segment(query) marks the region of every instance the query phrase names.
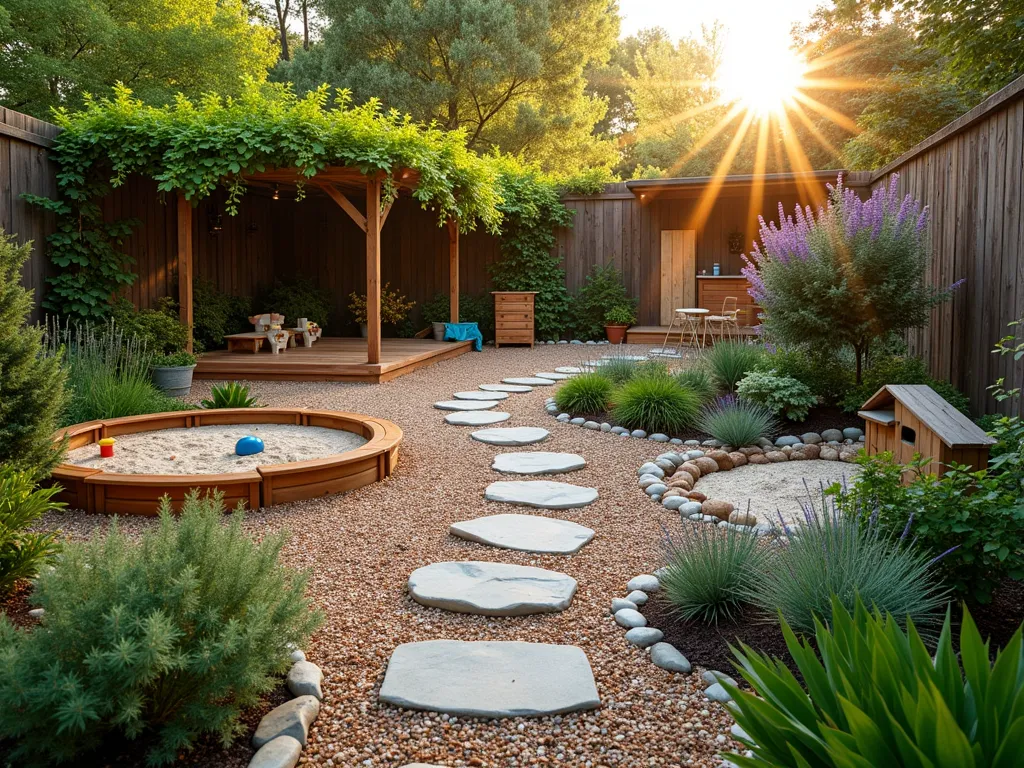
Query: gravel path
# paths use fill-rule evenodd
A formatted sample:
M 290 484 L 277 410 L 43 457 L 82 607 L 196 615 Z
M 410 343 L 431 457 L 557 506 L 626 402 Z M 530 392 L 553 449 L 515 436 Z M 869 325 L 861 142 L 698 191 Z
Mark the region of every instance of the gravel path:
M 470 439 L 471 427 L 447 426 L 433 403 L 482 384 L 577 364 L 585 353 L 606 354 L 609 347 L 542 346 L 537 348 L 487 348 L 377 386 L 334 383 L 254 382 L 251 388 L 261 403 L 354 411 L 395 421 L 405 432 L 397 473 L 386 481 L 339 496 L 282 505 L 248 515 L 246 525 L 255 536 L 284 527 L 292 533 L 284 555 L 292 566 L 312 569 L 311 591 L 328 616 L 306 654 L 325 671 L 325 700 L 301 762 L 327 766 L 400 766 L 417 761 L 448 766 L 719 766 L 716 752 L 741 748 L 727 736 L 732 722 L 721 706 L 706 699 L 697 667 L 691 675 L 671 674 L 652 665 L 646 652 L 629 645 L 608 611 L 611 598 L 624 596 L 627 580 L 660 567 L 661 526 L 678 526 L 678 516 L 651 503 L 636 485 L 635 468 L 665 449 L 651 441 L 619 438 L 559 423 L 543 410 L 544 401 L 557 387 L 539 387 L 529 393 L 511 395 L 501 406 L 513 416 L 504 426 L 540 426 L 552 432 L 542 449 L 582 454 L 588 465 L 571 476 L 572 483 L 599 488 L 600 498 L 589 506 L 551 514 L 595 529 L 596 538 L 575 555 L 536 555 L 475 544 L 447 535 L 451 522 L 513 511 L 506 505 L 483 501 L 483 488 L 502 477 L 489 468 L 495 453 L 507 450 Z M 583 648 L 592 666 L 603 706 L 597 711 L 529 720 L 478 721 L 432 716 L 379 704 L 376 697 L 390 653 L 401 643 L 444 638 L 467 640 L 511 640 L 573 644 Z M 463 615 L 419 606 L 408 597 L 405 581 L 415 568 L 444 560 L 483 560 L 537 566 L 571 574 L 580 584 L 572 605 L 563 613 L 509 618 Z M 107 524 L 106 517 L 67 512 L 50 515 L 45 522 L 78 537 Z M 253 752 L 243 738 L 226 753 L 213 749 L 192 765 L 244 766 Z M 140 531 L 153 521 L 139 518 L 122 521 L 124 530 Z M 211 382 L 196 382 L 190 400 L 207 396 Z

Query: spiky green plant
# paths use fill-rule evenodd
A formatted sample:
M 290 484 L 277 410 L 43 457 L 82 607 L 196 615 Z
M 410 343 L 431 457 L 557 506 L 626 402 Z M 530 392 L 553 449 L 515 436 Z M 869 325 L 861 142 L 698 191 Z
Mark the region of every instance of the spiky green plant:
M 808 492 L 808 499 L 802 502 L 805 516 L 797 531 L 792 531 L 787 546 L 778 550 L 759 581 L 755 599 L 769 614 L 779 613 L 796 629 L 813 632 L 817 618 L 829 621 L 834 594 L 838 596 L 848 610 L 852 610 L 857 594 L 870 605 L 895 616 L 901 626 L 908 616 L 923 628 L 933 627 L 938 621 L 938 612 L 947 601 L 949 592 L 941 584 L 932 565 L 936 560 L 909 538 L 910 525 L 900 534 L 885 531 L 873 516 L 861 520 L 841 512 L 834 503 L 830 507 L 823 495 L 817 509 Z
M 230 382 L 224 385 L 214 385 L 211 389 L 211 398 L 202 400 L 201 403 L 203 407 L 209 409 L 232 408 L 248 408 L 257 407 L 257 398 L 249 396 L 249 388 L 236 382 Z
M 147 531 L 137 542 L 122 533 L 116 523 L 89 541 L 68 543 L 53 569 L 40 574 L 31 601 L 46 610 L 41 625 L 30 630 L 17 630 L 0 614 L 0 739 L 12 764 L 31 766 L 74 764 L 109 738 L 145 739 L 148 765 L 172 764 L 203 734 L 215 735 L 226 747 L 244 728 L 239 713 L 277 685 L 288 666 L 289 647 L 303 645 L 322 620 L 305 596 L 307 576 L 280 564 L 284 533 L 264 535 L 258 543 L 244 533 L 240 509 L 225 525 L 221 496 L 201 498 L 194 492 L 187 497 L 178 519 L 166 499 L 161 506 L 159 528 Z
M 619 425 L 633 429 L 641 429 L 651 432 L 675 433 L 692 426 L 695 422 L 700 410 L 700 399 L 693 391 L 680 387 L 671 377 L 645 376 L 632 379 L 612 393 L 612 414 Z
M 718 390 L 714 380 L 704 366 L 686 368 L 674 374 L 676 381 L 683 387 L 691 390 L 697 394 L 703 403 L 707 403 L 713 400 L 717 394 Z
M 636 375 L 638 368 L 638 361 L 625 357 L 615 356 L 605 360 L 601 366 L 597 369 L 598 373 L 612 382 L 615 386 L 619 386 L 631 380 Z
M 713 378 L 721 389 L 731 392 L 735 391 L 736 385 L 748 372 L 754 370 L 763 355 L 762 348 L 742 341 L 720 341 L 704 352 L 704 362 Z
M 733 395 L 728 395 L 704 406 L 698 420 L 698 427 L 704 432 L 728 445 L 737 447 L 751 445 L 760 437 L 768 438 L 773 436 L 777 429 L 777 421 L 770 409 L 761 404 L 745 400 L 737 400 Z
M 662 590 L 672 606 L 672 610 L 684 619 L 717 624 L 720 619 L 734 620 L 744 604 L 748 603 L 765 558 L 765 551 L 759 544 L 756 536 L 731 529 L 722 530 L 703 523 L 689 524 L 684 521 L 684 536 L 677 541 L 668 536 L 664 545 L 667 572 L 660 578 Z
M 592 414 L 607 411 L 609 404 L 609 399 L 614 388 L 611 381 L 599 373 L 584 373 L 564 382 L 559 388 L 555 395 L 555 402 L 561 410 L 570 413 Z
M 13 464 L 2 464 L 0 468 L 0 595 L 6 593 L 18 579 L 33 578 L 40 568 L 59 549 L 54 532 L 33 532 L 28 529 L 46 512 L 66 506 L 51 499 L 60 491 L 59 486 L 41 489 L 36 487 L 29 472 L 17 469 Z
M 814 642 L 798 639 L 785 620 L 783 626 L 787 647 L 807 687 L 801 685 L 785 662 L 763 655 L 742 644 L 735 652 L 738 669 L 757 694 L 722 683 L 734 698 L 733 715 L 748 737 L 742 740 L 753 753 L 751 757 L 729 754 L 728 759 L 741 768 L 789 768 L 796 765 L 829 768 L 909 766 L 916 768 L 1012 768 L 1019 765 L 1024 748 L 1024 648 L 1020 627 L 991 662 L 989 644 L 983 640 L 966 606 L 963 610 L 958 657 L 952 645 L 949 609 L 933 654 L 909 619 L 905 633 L 893 616 L 869 611 L 858 598 L 851 612 L 838 597 L 832 597 L 830 623 L 814 622 Z

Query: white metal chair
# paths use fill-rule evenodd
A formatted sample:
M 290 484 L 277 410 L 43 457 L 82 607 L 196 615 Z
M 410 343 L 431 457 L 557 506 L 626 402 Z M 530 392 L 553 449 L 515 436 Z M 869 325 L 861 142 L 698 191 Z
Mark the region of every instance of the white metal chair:
M 727 336 L 731 338 L 740 336 L 738 315 L 739 317 L 738 301 L 736 297 L 724 297 L 721 315 L 709 315 L 705 317 L 705 333 L 710 332 L 713 342 L 717 336 L 719 341 L 724 341 Z

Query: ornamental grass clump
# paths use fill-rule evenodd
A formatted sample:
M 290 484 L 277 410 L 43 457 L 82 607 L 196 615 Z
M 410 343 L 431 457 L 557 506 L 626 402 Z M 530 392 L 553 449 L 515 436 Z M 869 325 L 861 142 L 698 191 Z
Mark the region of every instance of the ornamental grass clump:
M 698 422 L 699 429 L 729 446 L 741 447 L 753 444 L 759 438 L 768 438 L 773 437 L 778 427 L 778 423 L 770 409 L 760 404 L 746 400 L 739 400 L 734 396 L 730 395 L 718 399 L 703 407 Z
M 605 359 L 604 364 L 599 367 L 598 371 L 600 375 L 611 381 L 614 385 L 619 386 L 631 380 L 636 374 L 638 370 L 638 361 L 626 357 L 614 356 L 609 358 Z
M 634 378 L 617 389 L 612 395 L 612 414 L 617 424 L 630 429 L 642 429 L 649 432 L 676 433 L 692 426 L 696 421 L 700 408 L 700 399 L 693 391 L 680 387 L 672 378 L 665 376 L 644 376 Z
M 78 763 L 107 739 L 144 740 L 149 765 L 171 764 L 203 734 L 215 735 L 225 747 L 246 729 L 239 714 L 280 683 L 279 675 L 287 670 L 290 647 L 304 645 L 323 619 L 305 596 L 307 576 L 280 563 L 285 534 L 268 534 L 257 543 L 243 531 L 241 510 L 225 521 L 221 496 L 201 497 L 195 491 L 186 498 L 178 519 L 166 499 L 161 503 L 159 527 L 133 542 L 112 522 L 108 533 L 66 545 L 54 569 L 40 573 L 31 601 L 46 610 L 41 624 L 30 630 L 16 629 L 0 615 L 0 739 L 14 764 L 30 766 Z
M 704 367 L 694 367 L 681 370 L 673 375 L 679 385 L 696 393 L 704 404 L 715 399 L 718 390 L 713 378 Z
M 796 531 L 784 526 L 789 536 L 787 545 L 775 553 L 760 578 L 755 600 L 769 615 L 781 614 L 792 628 L 813 633 L 816 620 L 831 621 L 833 595 L 851 611 L 858 596 L 875 609 L 894 615 L 901 627 L 910 618 L 921 627 L 931 628 L 938 622 L 940 609 L 947 604 L 949 592 L 941 583 L 933 567 L 935 559 L 909 538 L 910 524 L 899 534 L 882 529 L 874 515 L 861 519 L 841 512 L 835 503 L 829 505 L 823 492 L 819 510 L 815 509 L 808 490 L 808 500 L 802 503 L 805 518 Z
M 927 277 L 931 250 L 927 234 L 928 211 L 909 195 L 900 199 L 897 193 L 898 174 L 892 174 L 888 187 L 878 186 L 866 202 L 839 181 L 831 190 L 828 206 L 817 211 L 797 206 L 793 216 L 787 217 L 780 203 L 778 225 L 760 220 L 761 245 L 755 245 L 742 271 L 749 284 L 748 293 L 763 310 L 762 327 L 769 337 L 785 344 L 807 344 L 824 349 L 846 346 L 854 351 L 856 381 L 859 385 L 868 348 L 876 339 L 928 324 L 931 308 L 948 299 L 957 283 L 942 291 L 931 286 Z
M 698 523 L 683 526 L 684 537 L 676 541 L 666 534 L 665 546 L 666 570 L 660 580 L 662 588 L 675 613 L 685 620 L 693 620 L 716 624 L 722 619 L 730 621 L 738 618 L 754 587 L 764 559 L 766 550 L 758 545 L 758 537 L 731 529 L 721 530 L 714 526 Z
M 223 385 L 214 385 L 211 389 L 211 399 L 205 399 L 200 402 L 203 407 L 209 409 L 234 408 L 250 408 L 259 407 L 256 398 L 249 395 L 249 388 L 236 382 L 229 382 Z
M 614 388 L 612 382 L 598 373 L 584 373 L 563 383 L 555 394 L 555 402 L 561 410 L 568 413 L 591 414 L 603 413 L 608 409 L 610 397 Z
M 762 357 L 763 353 L 762 348 L 745 342 L 737 341 L 722 341 L 715 344 L 704 353 L 705 363 L 710 374 L 720 389 L 729 392 L 735 391 L 737 385 L 746 374 L 756 368 Z
M 990 650 L 965 607 L 959 633 L 959 656 L 954 650 L 948 609 L 935 651 L 923 641 L 913 621 L 907 621 L 906 633 L 895 616 L 871 611 L 857 597 L 852 611 L 837 597 L 830 606 L 831 621 L 814 623 L 814 640 L 800 639 L 783 623 L 787 647 L 806 686 L 800 684 L 787 664 L 742 645 L 736 650 L 737 668 L 756 694 L 722 683 L 734 699 L 731 712 L 748 737 L 741 739 L 753 756 L 728 754 L 728 760 L 741 768 L 788 768 L 795 765 L 828 768 L 903 766 L 946 768 L 1008 768 L 1019 765 L 1024 744 L 1024 654 L 1020 627 L 992 662 Z

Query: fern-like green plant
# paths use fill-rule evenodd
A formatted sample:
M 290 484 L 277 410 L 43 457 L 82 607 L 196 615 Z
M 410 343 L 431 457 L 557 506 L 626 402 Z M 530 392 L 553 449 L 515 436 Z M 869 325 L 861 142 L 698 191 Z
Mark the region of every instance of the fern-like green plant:
M 561 410 L 569 413 L 594 414 L 603 412 L 608 409 L 610 396 L 613 390 L 613 383 L 599 373 L 585 373 L 563 383 L 555 395 L 555 402 Z
M 617 424 L 632 429 L 641 429 L 652 432 L 675 433 L 694 425 L 700 409 L 700 399 L 693 391 L 681 387 L 669 376 L 642 376 L 632 379 L 612 393 L 612 412 Z
M 58 486 L 47 488 L 37 488 L 29 472 L 18 469 L 11 464 L 0 464 L 0 595 L 6 593 L 17 580 L 34 577 L 42 565 L 59 549 L 55 534 L 51 532 L 30 532 L 28 528 L 48 511 L 64 507 L 63 503 L 52 501 L 53 497 L 61 490 Z
M 257 407 L 257 398 L 249 396 L 249 388 L 236 382 L 230 382 L 224 385 L 214 385 L 211 389 L 211 398 L 202 400 L 201 403 L 203 407 L 209 409 L 232 408 L 248 408 Z
M 16 629 L 0 615 L 0 739 L 12 764 L 28 766 L 74 764 L 109 738 L 146 739 L 148 765 L 171 764 L 203 734 L 213 734 L 226 746 L 244 729 L 239 713 L 281 682 L 278 675 L 287 669 L 289 647 L 304 645 L 323 619 L 305 597 L 306 576 L 279 563 L 285 534 L 269 534 L 257 542 L 244 533 L 240 509 L 225 525 L 221 496 L 201 497 L 195 492 L 187 496 L 178 519 L 165 498 L 160 509 L 160 525 L 133 542 L 116 524 L 87 542 L 68 543 L 53 569 L 40 574 L 31 601 L 46 610 L 41 625 L 29 631 Z
M 982 638 L 966 606 L 960 629 L 959 656 L 953 649 L 948 609 L 934 654 L 927 646 L 910 620 L 905 633 L 891 615 L 869 611 L 859 598 L 851 611 L 833 596 L 830 623 L 814 622 L 815 643 L 798 638 L 783 620 L 786 644 L 807 687 L 802 686 L 783 661 L 771 659 L 742 644 L 735 652 L 738 669 L 757 694 L 739 690 L 722 682 L 734 699 L 733 714 L 748 737 L 742 739 L 754 756 L 727 755 L 740 768 L 789 768 L 794 765 L 827 768 L 906 766 L 917 768 L 1014 768 L 1024 752 L 1024 650 L 1021 627 L 991 662 L 989 645 Z

